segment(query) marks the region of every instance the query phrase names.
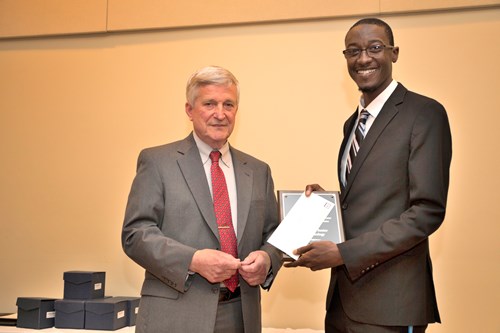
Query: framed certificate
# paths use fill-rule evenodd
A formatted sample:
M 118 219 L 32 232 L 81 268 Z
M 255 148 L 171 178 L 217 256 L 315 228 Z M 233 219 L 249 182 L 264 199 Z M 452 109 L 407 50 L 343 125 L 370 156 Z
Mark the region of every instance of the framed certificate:
M 318 229 L 309 242 L 312 242 L 322 240 L 328 240 L 338 244 L 345 241 L 344 231 L 340 206 L 339 192 L 335 191 L 327 191 L 325 192 L 313 192 L 316 194 L 329 201 L 333 204 L 333 208 Z M 280 221 L 282 221 L 290 210 L 305 191 L 289 190 L 278 190 L 278 198 Z M 291 259 L 289 256 L 285 255 L 285 260 Z

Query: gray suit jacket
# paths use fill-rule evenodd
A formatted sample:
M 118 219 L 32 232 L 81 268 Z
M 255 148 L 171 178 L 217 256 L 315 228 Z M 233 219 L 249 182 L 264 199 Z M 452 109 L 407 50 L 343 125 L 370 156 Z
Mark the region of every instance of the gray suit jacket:
M 197 146 L 191 133 L 186 139 L 165 145 L 143 150 L 139 157 L 136 177 L 133 182 L 127 205 L 122 233 L 122 245 L 127 255 L 146 270 L 138 319 L 137 332 L 213 332 L 218 302 L 219 284 L 212 284 L 198 274 L 188 275 L 188 268 L 195 251 L 199 249 L 220 249 L 219 236 L 210 191 Z M 271 171 L 267 164 L 231 147 L 237 189 L 238 219 L 237 237 L 239 257 L 243 259 L 251 252 L 259 249 L 268 252 L 272 262 L 272 273 L 275 278 L 281 265 L 281 253 L 265 242 L 278 224 L 277 207 Z M 261 332 L 260 288 L 249 285 L 240 278 L 241 295 L 245 332 Z
M 369 131 L 356 157 L 346 187 L 341 189 L 341 202 L 346 241 L 338 246 L 346 265 L 333 269 L 327 303 L 329 308 L 334 288 L 338 287 L 345 312 L 350 318 L 361 322 L 382 325 L 422 325 L 440 321 L 434 288 L 428 237 L 440 227 L 445 215 L 452 149 L 450 128 L 445 108 L 436 101 L 409 91 L 399 83 L 396 89 L 385 104 Z M 348 136 L 356 122 L 356 112 L 344 124 L 344 138 L 339 155 L 339 167 Z

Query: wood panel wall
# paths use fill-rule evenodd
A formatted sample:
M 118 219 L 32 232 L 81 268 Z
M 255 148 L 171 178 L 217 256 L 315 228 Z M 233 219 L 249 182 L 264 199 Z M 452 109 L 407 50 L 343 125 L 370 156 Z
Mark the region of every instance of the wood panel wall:
M 424 1 L 404 0 L 239 0 L 92 0 L 0 0 L 0 38 L 12 38 L 114 32 L 140 30 L 177 28 L 264 22 L 299 20 L 356 16 L 383 15 L 410 12 L 465 9 L 500 6 L 500 0 L 430 0 Z

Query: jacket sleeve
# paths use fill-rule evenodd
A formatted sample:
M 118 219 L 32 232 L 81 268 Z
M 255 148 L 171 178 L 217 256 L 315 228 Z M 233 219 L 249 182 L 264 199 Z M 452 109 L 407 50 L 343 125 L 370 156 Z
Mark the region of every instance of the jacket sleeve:
M 196 249 L 182 244 L 174 239 L 165 236 L 161 229 L 165 209 L 164 188 L 157 164 L 152 156 L 146 150 L 141 152 L 138 159 L 137 172 L 130 191 L 122 231 L 122 246 L 126 254 L 134 261 L 166 284 L 180 292 L 184 292 L 188 269 Z
M 269 290 L 281 267 L 282 263 L 282 253 L 276 248 L 268 243 L 267 240 L 278 226 L 278 208 L 274 189 L 274 185 L 269 166 L 267 166 L 267 175 L 266 198 L 267 196 L 266 205 L 266 221 L 265 221 L 263 238 L 264 242 L 261 248 L 263 250 L 268 254 L 271 260 L 271 268 L 268 277 L 262 287 L 267 290 Z

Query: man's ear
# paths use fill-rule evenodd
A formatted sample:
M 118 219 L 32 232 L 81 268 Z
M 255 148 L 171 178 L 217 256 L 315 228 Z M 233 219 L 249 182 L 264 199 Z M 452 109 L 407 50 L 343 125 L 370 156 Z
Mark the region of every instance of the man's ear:
M 192 111 L 193 109 L 191 105 L 187 102 L 185 104 L 185 111 L 191 121 L 192 121 L 193 117 L 192 119 Z
M 392 50 L 392 62 L 395 63 L 397 62 L 399 54 L 399 47 L 395 46 Z

